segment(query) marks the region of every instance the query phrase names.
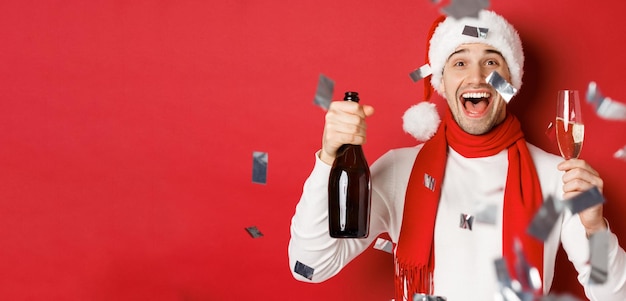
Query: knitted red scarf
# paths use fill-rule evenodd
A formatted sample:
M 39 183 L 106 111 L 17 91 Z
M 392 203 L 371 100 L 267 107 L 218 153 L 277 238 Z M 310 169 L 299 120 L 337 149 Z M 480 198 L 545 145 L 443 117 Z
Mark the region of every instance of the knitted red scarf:
M 434 248 L 434 227 L 444 174 L 447 156 L 447 146 L 451 147 L 463 156 L 469 158 L 492 156 L 508 148 L 508 171 L 504 196 L 503 219 L 503 256 L 507 260 L 509 271 L 513 272 L 515 255 L 514 242 L 516 238 L 520 240 L 529 263 L 543 273 L 543 247 L 542 243 L 526 234 L 526 229 L 533 216 L 542 204 L 542 193 L 535 168 L 524 138 L 519 121 L 508 112 L 505 120 L 488 133 L 480 136 L 467 134 L 455 123 L 448 109 L 435 135 L 424 144 L 415 161 L 407 187 L 402 225 L 396 253 L 396 274 L 395 278 L 396 292 L 395 300 L 412 300 L 414 293 L 433 294 Z

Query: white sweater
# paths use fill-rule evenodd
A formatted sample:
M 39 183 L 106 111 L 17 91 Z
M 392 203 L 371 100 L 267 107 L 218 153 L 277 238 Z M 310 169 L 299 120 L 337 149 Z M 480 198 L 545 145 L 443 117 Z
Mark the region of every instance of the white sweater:
M 491 157 L 467 159 L 450 148 L 435 227 L 435 251 L 434 294 L 446 297 L 448 301 L 493 300 L 498 288 L 493 260 L 502 257 L 502 207 L 508 162 L 506 150 Z M 394 244 L 398 241 L 402 221 L 406 188 L 414 160 L 422 145 L 415 147 L 391 150 L 371 165 L 373 192 L 369 235 L 367 239 L 334 239 L 328 235 L 328 208 L 327 189 L 330 167 L 316 157 L 315 167 L 304 185 L 303 192 L 291 222 L 291 239 L 289 245 L 289 260 L 293 275 L 298 280 L 310 282 L 321 282 L 335 275 L 354 258 L 362 252 L 382 233 L 388 233 Z M 626 300 L 626 254 L 618 244 L 617 237 L 611 232 L 609 242 L 609 271 L 607 284 L 599 285 L 587 285 L 590 272 L 588 241 L 579 217 L 565 210 L 561 221 L 557 223 L 544 246 L 544 292 L 548 292 L 553 280 L 555 259 L 560 241 L 579 274 L 578 279 L 584 286 L 586 295 L 592 300 Z M 555 168 L 562 159 L 529 144 L 529 149 L 537 170 L 544 198 L 551 196 L 556 199 L 562 199 L 562 172 Z M 489 205 L 498 207 L 495 224 L 474 222 L 471 230 L 460 228 L 460 213 L 473 214 Z M 296 260 L 314 269 L 312 281 L 294 272 Z

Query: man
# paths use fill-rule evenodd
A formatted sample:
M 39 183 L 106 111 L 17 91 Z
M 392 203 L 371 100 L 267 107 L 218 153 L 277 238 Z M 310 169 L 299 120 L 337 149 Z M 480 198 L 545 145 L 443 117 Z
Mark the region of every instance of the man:
M 588 237 L 599 231 L 609 231 L 600 205 L 574 215 L 565 210 L 544 244 L 526 233 L 528 224 L 543 202 L 549 198 L 566 199 L 594 187 L 602 190 L 603 180 L 585 161 L 574 159 L 565 161 L 525 142 L 518 120 L 506 110 L 506 101 L 485 79 L 495 70 L 516 88 L 521 88 L 524 61 L 521 42 L 515 29 L 499 15 L 489 11 L 480 11 L 478 18 L 447 19 L 435 23 L 436 28 L 429 42 L 429 60 L 432 71 L 431 86 L 447 100 L 448 109 L 434 133 L 419 134 L 430 140 L 415 147 L 390 150 L 371 166 L 373 188 L 370 233 L 368 239 L 332 239 L 328 234 L 328 211 L 327 188 L 329 172 L 337 149 L 344 144 L 361 144 L 365 142 L 365 118 L 373 114 L 373 108 L 350 102 L 333 102 L 326 116 L 322 148 L 316 155 L 315 167 L 305 183 L 303 193 L 292 220 L 289 253 L 291 269 L 299 262 L 313 268 L 314 273 L 310 280 L 294 272 L 294 277 L 301 281 L 321 282 L 335 275 L 349 262 L 368 247 L 379 234 L 387 232 L 395 244 L 396 282 L 396 300 L 412 300 L 413 293 L 424 293 L 447 297 L 447 301 L 468 300 L 493 300 L 499 289 L 493 260 L 504 257 L 512 270 L 516 244 L 520 243 L 530 264 L 537 267 L 543 281 L 542 293 L 548 293 L 553 279 L 555 258 L 560 241 L 577 271 L 587 296 L 593 300 L 626 300 L 626 254 L 610 231 L 608 281 L 602 285 L 587 284 L 590 276 Z M 489 207 L 496 208 L 495 224 L 474 223 L 470 230 L 459 226 L 459 217 Z M 488 29 L 488 35 L 476 37 L 462 34 L 465 25 Z M 418 119 L 405 116 L 405 130 L 415 128 L 415 123 L 430 119 L 423 115 Z

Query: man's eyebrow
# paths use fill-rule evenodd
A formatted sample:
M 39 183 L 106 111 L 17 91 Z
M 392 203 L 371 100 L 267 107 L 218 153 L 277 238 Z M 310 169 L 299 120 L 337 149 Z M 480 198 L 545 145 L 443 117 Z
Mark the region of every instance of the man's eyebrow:
M 503 58 L 503 56 L 500 51 L 493 49 L 485 49 L 485 53 L 490 54 L 496 54 Z M 453 56 L 460 53 L 468 52 L 469 50 L 466 48 L 460 48 L 452 53 L 448 58 L 449 59 Z
M 464 52 L 468 52 L 469 50 L 466 48 L 462 48 L 460 49 L 459 49 L 455 51 L 451 54 L 450 55 L 448 58 L 448 60 L 453 56 L 460 53 Z
M 486 49 L 485 52 L 491 54 L 496 54 L 503 58 L 503 56 L 500 51 L 493 49 Z

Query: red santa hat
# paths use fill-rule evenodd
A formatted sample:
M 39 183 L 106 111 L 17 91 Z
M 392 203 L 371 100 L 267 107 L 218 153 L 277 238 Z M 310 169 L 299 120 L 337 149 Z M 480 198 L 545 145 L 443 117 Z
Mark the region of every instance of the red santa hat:
M 429 100 L 433 88 L 442 96 L 446 97 L 440 87 L 445 63 L 451 54 L 462 44 L 479 43 L 490 45 L 499 51 L 507 63 L 510 72 L 512 85 L 519 90 L 522 85 L 524 55 L 520 37 L 514 27 L 501 16 L 491 11 L 483 10 L 478 13 L 478 18 L 468 17 L 457 19 L 453 17 L 440 17 L 433 24 L 429 32 L 427 47 L 428 51 L 427 60 L 433 75 L 424 79 L 425 83 L 424 97 L 425 101 L 413 106 L 406 111 L 403 117 L 403 129 L 420 141 L 425 141 L 431 138 L 436 131 L 440 121 L 436 108 Z

